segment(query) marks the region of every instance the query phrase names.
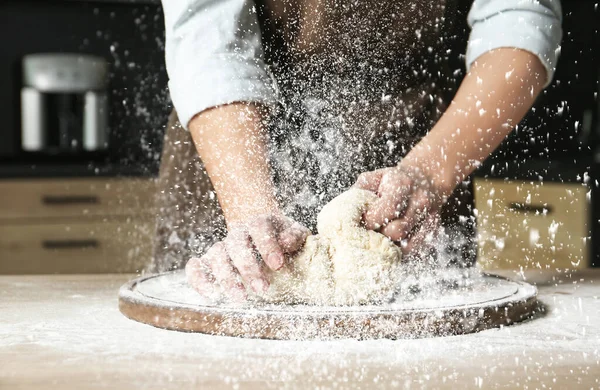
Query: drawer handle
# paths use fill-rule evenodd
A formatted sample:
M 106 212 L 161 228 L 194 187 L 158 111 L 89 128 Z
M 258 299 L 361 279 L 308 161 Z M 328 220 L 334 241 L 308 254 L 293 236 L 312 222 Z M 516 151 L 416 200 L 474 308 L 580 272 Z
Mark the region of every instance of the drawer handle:
M 510 203 L 508 207 L 509 209 L 517 212 L 535 214 L 551 214 L 553 211 L 553 207 L 549 205 L 533 205 L 521 203 Z
M 46 195 L 42 197 L 42 203 L 46 205 L 61 205 L 84 204 L 98 204 L 99 200 L 97 196 L 77 195 L 62 195 L 56 196 L 50 195 Z
M 91 248 L 95 248 L 99 247 L 99 243 L 96 239 L 68 240 L 45 240 L 41 243 L 44 249 L 72 249 Z

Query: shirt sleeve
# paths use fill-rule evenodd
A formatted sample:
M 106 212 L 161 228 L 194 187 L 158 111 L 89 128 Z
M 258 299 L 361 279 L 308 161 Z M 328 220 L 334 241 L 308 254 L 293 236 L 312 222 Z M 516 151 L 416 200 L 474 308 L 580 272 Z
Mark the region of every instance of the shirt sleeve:
M 466 56 L 467 70 L 478 57 L 487 52 L 500 47 L 512 47 L 525 50 L 537 56 L 547 70 L 546 87 L 552 80 L 559 54 L 562 35 L 562 12 L 560 0 L 475 0 L 468 15 L 468 22 L 471 29 Z
M 181 123 L 186 129 L 191 117 L 208 108 L 239 101 L 264 103 L 270 105 L 277 101 L 274 81 L 264 62 L 260 29 L 254 4 L 251 0 L 163 0 L 163 9 L 165 16 L 166 40 L 166 62 L 171 98 L 176 109 Z

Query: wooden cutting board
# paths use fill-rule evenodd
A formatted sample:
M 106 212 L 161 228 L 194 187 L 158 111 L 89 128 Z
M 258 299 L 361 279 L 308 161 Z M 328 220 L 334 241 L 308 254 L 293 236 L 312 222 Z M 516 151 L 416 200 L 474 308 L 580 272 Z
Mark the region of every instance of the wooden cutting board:
M 161 274 L 141 277 L 127 283 L 121 287 L 119 294 L 119 308 L 124 315 L 131 319 L 157 327 L 173 330 L 239 337 L 273 339 L 334 339 L 415 338 L 464 334 L 507 325 L 530 318 L 544 309 L 537 301 L 537 289 L 527 283 L 512 281 L 498 276 L 484 275 L 474 278 L 469 286 L 450 289 L 436 296 L 427 296 L 375 306 L 331 307 L 296 305 L 266 305 L 246 304 L 242 306 L 212 305 L 203 304 L 198 294 L 186 284 L 183 270 Z

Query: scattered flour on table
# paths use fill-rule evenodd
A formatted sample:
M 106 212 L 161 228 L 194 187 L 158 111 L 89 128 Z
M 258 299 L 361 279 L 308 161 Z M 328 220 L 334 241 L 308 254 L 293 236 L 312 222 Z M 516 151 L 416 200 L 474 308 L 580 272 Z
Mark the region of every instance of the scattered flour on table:
M 562 388 L 553 382 L 554 378 L 577 377 L 596 372 L 600 367 L 600 303 L 596 279 L 579 282 L 577 277 L 558 285 L 541 286 L 541 300 L 550 307 L 545 317 L 513 326 L 468 335 L 429 339 L 391 340 L 280 341 L 232 338 L 168 331 L 131 321 L 120 314 L 116 304 L 116 292 L 126 276 L 93 276 L 70 276 L 60 280 L 45 276 L 23 277 L 28 283 L 0 281 L 0 289 L 7 297 L 0 304 L 0 354 L 5 365 L 16 359 L 31 359 L 32 369 L 49 370 L 68 367 L 88 375 L 98 387 L 108 387 L 106 372 L 117 374 L 123 379 L 137 375 L 140 384 L 130 388 L 182 388 L 187 381 L 202 387 L 236 388 L 234 384 L 253 385 L 260 380 L 263 388 L 336 388 L 348 387 L 349 381 L 364 381 L 364 388 L 391 386 L 396 380 L 399 388 L 430 388 L 446 382 L 448 388 L 468 388 L 474 386 L 451 386 L 460 379 L 474 383 L 474 377 L 483 378 L 483 389 L 504 375 L 514 388 Z M 413 386 L 404 386 L 405 380 L 409 380 Z

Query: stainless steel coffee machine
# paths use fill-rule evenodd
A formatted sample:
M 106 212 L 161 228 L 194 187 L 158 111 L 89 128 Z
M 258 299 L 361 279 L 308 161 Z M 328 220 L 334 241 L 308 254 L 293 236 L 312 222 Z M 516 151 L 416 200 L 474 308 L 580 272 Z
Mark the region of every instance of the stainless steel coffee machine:
M 21 119 L 22 147 L 24 151 L 64 154 L 99 151 L 108 148 L 108 106 L 107 102 L 108 64 L 103 58 L 88 55 L 59 53 L 61 54 L 33 54 L 25 56 L 22 62 L 23 84 L 21 91 Z

